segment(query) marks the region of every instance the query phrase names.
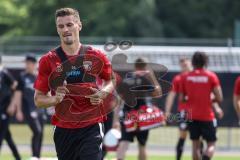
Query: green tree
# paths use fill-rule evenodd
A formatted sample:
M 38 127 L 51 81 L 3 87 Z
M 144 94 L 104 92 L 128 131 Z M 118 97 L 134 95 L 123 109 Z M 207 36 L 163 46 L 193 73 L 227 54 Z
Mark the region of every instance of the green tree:
M 240 2 L 237 0 L 210 0 L 212 1 L 206 0 L 167 0 L 169 1 L 161 0 L 156 0 L 157 12 L 158 18 L 162 21 L 164 36 L 167 37 L 175 37 L 208 38 L 221 38 L 232 37 L 234 19 L 239 16 L 239 12 Z
M 27 17 L 28 17 L 27 10 L 26 6 L 20 5 L 19 4 L 17 0 L 1 0 L 0 11 L 0 35 L 4 35 L 2 34 L 9 35 L 20 35 L 24 33 L 23 29 L 22 31 L 21 29 L 22 23 L 26 21 Z

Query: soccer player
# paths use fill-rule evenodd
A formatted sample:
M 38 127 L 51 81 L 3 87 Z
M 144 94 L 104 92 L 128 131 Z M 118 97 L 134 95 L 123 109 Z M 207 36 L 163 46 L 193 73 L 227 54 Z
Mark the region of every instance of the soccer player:
M 187 58 L 182 58 L 179 60 L 179 64 L 182 72 L 178 74 L 173 78 L 173 83 L 172 81 L 173 86 L 166 99 L 165 112 L 166 117 L 170 117 L 171 115 L 171 111 L 173 104 L 175 98 L 180 91 L 180 87 L 182 82 L 182 75 L 183 75 L 188 72 L 192 71 L 192 66 L 191 61 Z M 184 145 L 187 135 L 188 127 L 186 117 L 186 113 L 187 106 L 185 102 L 178 101 L 178 116 L 176 117 L 180 118 L 177 120 L 179 124 L 179 130 L 180 134 L 179 135 L 179 139 L 176 148 L 176 159 L 179 160 L 181 159 L 183 151 Z M 223 112 L 222 110 L 217 103 L 213 103 L 213 107 L 217 115 L 220 119 L 223 117 Z M 201 140 L 201 145 L 203 148 L 203 144 Z
M 30 54 L 26 56 L 25 61 L 25 70 L 21 72 L 18 80 L 18 84 L 17 91 L 15 92 L 20 92 L 20 93 L 16 95 L 19 95 L 19 101 L 18 105 L 20 105 L 19 107 L 21 108 L 24 115 L 24 117 L 30 128 L 33 134 L 32 139 L 31 145 L 32 153 L 32 157 L 39 158 L 40 158 L 43 134 L 44 114 L 44 110 L 42 109 L 37 109 L 37 108 L 34 103 L 34 90 L 33 85 L 36 78 L 36 64 L 37 60 L 34 55 Z
M 147 89 L 146 86 L 152 85 L 153 86 L 156 93 L 153 94 L 157 95 L 161 95 L 161 90 L 160 86 L 154 77 L 152 71 L 147 68 L 147 64 L 145 60 L 141 58 L 140 58 L 135 61 L 135 72 L 134 72 L 130 74 L 124 79 L 123 80 L 123 84 L 121 88 L 121 84 L 118 92 L 120 95 L 121 98 L 122 96 L 125 100 L 127 99 L 131 99 L 132 97 L 127 94 L 126 93 L 127 88 L 138 87 L 139 87 L 140 92 Z M 126 127 L 122 121 L 120 121 L 121 131 L 122 135 L 119 146 L 117 150 L 117 160 L 124 160 L 127 149 L 128 149 L 129 143 L 134 141 L 134 138 L 137 138 L 138 142 L 138 147 L 139 151 L 138 158 L 140 160 L 147 160 L 146 145 L 149 133 L 149 130 L 128 132 L 126 128 Z M 128 117 L 125 117 L 128 113 L 134 110 L 135 110 L 139 111 L 140 107 L 144 105 L 148 105 L 149 101 L 149 97 L 141 97 L 136 100 L 136 104 L 135 106 L 131 106 L 125 102 L 122 110 L 123 116 L 121 116 L 121 120 L 123 120 L 127 118 Z M 120 126 L 116 124 L 119 123 L 119 116 L 118 118 L 114 117 L 114 126 Z M 117 114 L 114 115 L 117 116 Z
M 190 133 L 190 137 L 192 141 L 193 153 L 193 160 L 208 160 L 212 158 L 215 150 L 215 143 L 217 139 L 216 134 L 216 128 L 217 126 L 213 110 L 212 103 L 215 102 L 220 103 L 223 99 L 222 95 L 222 91 L 219 80 L 216 74 L 206 69 L 208 63 L 208 59 L 207 55 L 203 52 L 195 52 L 192 58 L 192 63 L 194 70 L 182 76 L 182 84 L 180 88 L 180 101 L 186 101 L 187 108 L 187 112 L 189 123 L 188 125 Z M 207 147 L 201 158 L 200 149 L 201 151 L 200 141 L 201 136 L 207 143 Z M 214 94 L 214 98 L 212 99 L 213 96 L 211 96 L 212 92 Z
M 165 112 L 165 116 L 168 117 L 170 116 L 171 112 L 171 111 L 175 97 L 179 94 L 180 87 L 182 82 L 181 78 L 183 74 L 192 70 L 192 68 L 191 61 L 187 58 L 182 58 L 179 60 L 179 64 L 181 69 L 181 73 L 177 74 L 173 79 L 172 84 L 173 85 L 172 89 L 169 93 L 166 99 Z M 178 110 L 180 119 L 178 120 L 179 126 L 179 139 L 176 148 L 176 159 L 179 160 L 181 159 L 182 154 L 184 146 L 185 141 L 187 136 L 187 131 L 186 112 L 186 106 L 185 102 L 178 102 Z
M 54 133 L 54 139 L 58 160 L 102 160 L 102 144 L 103 132 L 102 123 L 105 117 L 104 115 L 95 114 L 95 110 L 99 111 L 100 108 L 109 107 L 102 105 L 104 101 L 113 90 L 114 89 L 114 85 L 112 81 L 112 70 L 110 62 L 102 52 L 91 47 L 84 46 L 80 42 L 79 33 L 82 29 L 82 25 L 78 11 L 71 8 L 61 8 L 56 11 L 55 15 L 56 27 L 61 41 L 61 45 L 42 56 L 39 62 L 39 70 L 37 78 L 34 85 L 35 89 L 35 97 L 34 97 L 36 106 L 44 108 L 55 106 L 55 113 L 52 118 L 52 124 L 56 126 Z M 101 78 L 105 82 L 101 90 L 98 90 L 96 84 L 96 78 Z M 66 76 L 65 82 L 61 77 L 62 75 Z M 92 77 L 86 81 L 85 77 Z M 75 66 L 76 63 L 84 65 Z M 70 66 L 66 66 L 66 64 L 73 64 Z M 51 96 L 47 93 L 51 91 Z M 84 57 L 79 59 L 82 55 Z
M 240 77 L 238 77 L 235 82 L 234 88 L 233 99 L 234 108 L 235 108 L 237 115 L 239 119 L 239 126 L 240 124 Z
M 0 59 L 0 150 L 4 139 L 6 140 L 16 160 L 20 160 L 21 158 L 18 151 L 16 146 L 12 138 L 11 131 L 10 133 L 9 126 L 9 122 L 10 116 L 13 116 L 16 112 L 15 101 L 11 99 L 16 96 L 15 93 L 13 93 L 16 88 L 17 84 L 17 82 L 9 72 L 6 68 L 4 68 L 1 62 L 1 56 Z M 20 115 L 22 113 L 18 112 L 17 115 Z

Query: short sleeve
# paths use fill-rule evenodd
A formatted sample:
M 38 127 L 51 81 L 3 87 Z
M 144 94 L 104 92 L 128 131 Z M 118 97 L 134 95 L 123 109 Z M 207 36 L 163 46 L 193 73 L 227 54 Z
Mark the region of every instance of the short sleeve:
M 234 87 L 234 95 L 240 95 L 240 78 L 239 76 L 235 82 Z
M 172 87 L 171 91 L 176 92 L 174 93 L 179 93 L 180 88 L 180 84 L 179 81 L 180 83 L 180 78 L 177 76 L 176 75 L 173 79 L 172 83 Z
M 45 93 L 46 93 L 50 90 L 49 87 L 49 82 L 48 82 L 50 74 L 51 74 L 51 70 L 49 62 L 49 58 L 48 60 L 47 56 L 43 56 L 40 60 L 39 63 L 39 67 L 38 74 L 36 80 L 34 84 L 34 88 Z
M 106 55 L 100 52 L 99 53 L 99 54 L 101 58 L 101 59 L 103 62 L 103 67 L 99 75 L 100 78 L 106 80 L 104 81 L 108 81 L 112 79 L 112 72 L 113 74 L 112 70 L 112 66 L 110 62 L 106 56 Z

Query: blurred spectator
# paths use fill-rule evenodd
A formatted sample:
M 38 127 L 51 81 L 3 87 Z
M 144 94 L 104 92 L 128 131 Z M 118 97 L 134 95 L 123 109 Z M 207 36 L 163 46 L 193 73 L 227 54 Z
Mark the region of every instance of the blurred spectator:
M 14 94 L 14 90 L 16 89 L 17 83 L 13 77 L 9 72 L 2 64 L 1 57 L 0 58 L 0 117 L 0 150 L 4 138 L 6 140 L 16 160 L 20 160 L 21 159 L 19 153 L 13 140 L 9 128 L 9 122 L 10 116 L 12 116 L 17 112 L 18 115 L 20 113 L 17 111 L 15 106 L 16 104 L 14 100 L 13 96 L 16 96 L 16 94 Z
M 17 92 L 20 92 L 18 99 L 19 101 L 18 105 L 21 106 L 18 108 L 21 108 L 24 115 L 24 117 L 32 132 L 33 133 L 31 145 L 32 152 L 32 156 L 36 158 L 40 158 L 43 135 L 43 128 L 45 115 L 43 109 L 37 109 L 34 102 L 34 90 L 33 85 L 36 78 L 36 64 L 37 60 L 34 55 L 30 54 L 26 56 L 25 61 L 25 70 L 21 72 L 19 77 L 18 79 L 18 83 Z

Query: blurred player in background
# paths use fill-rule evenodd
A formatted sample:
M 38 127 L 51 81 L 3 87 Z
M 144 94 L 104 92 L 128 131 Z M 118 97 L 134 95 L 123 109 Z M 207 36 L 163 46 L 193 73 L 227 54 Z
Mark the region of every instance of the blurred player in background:
M 180 93 L 180 88 L 182 84 L 182 76 L 186 73 L 192 71 L 192 66 L 191 61 L 187 58 L 182 58 L 179 60 L 179 64 L 181 69 L 181 73 L 178 74 L 174 77 L 172 82 L 173 86 L 172 90 L 169 93 L 166 99 L 165 112 L 166 117 L 170 117 L 171 116 L 171 112 L 175 97 Z M 176 159 L 179 160 L 181 159 L 184 147 L 184 144 L 187 137 L 188 130 L 187 119 L 187 114 L 186 116 L 187 111 L 187 107 L 186 102 L 179 101 L 178 104 L 178 114 L 179 119 L 177 120 L 179 124 L 179 130 L 180 134 L 179 135 L 179 139 L 176 148 Z M 217 103 L 213 103 L 213 106 L 217 115 L 220 119 L 223 117 L 223 112 L 222 110 Z M 201 140 L 201 153 L 203 148 L 203 143 Z
M 187 58 L 181 58 L 179 61 L 180 69 L 181 67 L 181 73 L 177 74 L 173 79 L 172 84 L 173 85 L 172 89 L 168 94 L 167 99 L 166 97 L 165 111 L 165 115 L 167 118 L 170 117 L 171 111 L 174 101 L 174 100 L 178 93 L 179 95 L 180 87 L 182 82 L 182 78 L 181 78 L 183 74 L 192 70 L 192 68 L 191 61 Z M 187 106 L 185 102 L 178 102 L 178 110 L 180 119 L 178 120 L 179 126 L 179 139 L 176 148 L 176 159 L 179 160 L 181 159 L 182 154 L 184 146 L 185 141 L 187 136 L 187 132 L 188 126 L 187 128 L 186 113 L 186 108 Z
M 203 52 L 195 52 L 192 58 L 192 63 L 194 70 L 190 72 L 183 75 L 182 80 L 182 84 L 180 88 L 180 101 L 186 101 L 187 106 L 187 110 L 188 120 L 190 120 L 188 124 L 190 133 L 190 137 L 192 141 L 193 153 L 193 160 L 210 160 L 213 156 L 215 149 L 215 143 L 217 139 L 216 135 L 216 131 L 217 123 L 214 114 L 213 110 L 212 103 L 216 102 L 217 103 L 221 103 L 223 98 L 222 95 L 222 91 L 219 80 L 216 74 L 206 69 L 208 63 L 208 59 L 207 55 Z M 201 150 L 200 139 L 201 137 L 206 140 L 207 144 L 206 151 L 201 156 L 200 152 Z M 215 94 L 213 100 L 212 98 L 211 93 Z
M 126 117 L 125 116 L 130 112 L 134 110 L 139 110 L 140 107 L 144 105 L 148 105 L 149 101 L 147 103 L 147 98 L 143 97 L 141 98 L 136 99 L 136 105 L 134 106 L 129 106 L 128 104 L 124 103 L 121 119 L 120 123 L 122 136 L 120 142 L 119 146 L 117 150 L 117 160 L 124 160 L 129 144 L 129 143 L 134 141 L 134 138 L 137 138 L 138 142 L 138 150 L 139 148 L 138 160 L 146 160 L 147 158 L 146 149 L 146 145 L 148 138 L 149 132 L 148 130 L 142 131 L 138 131 L 128 132 L 125 125 L 123 121 Z M 153 85 L 156 92 L 158 92 L 158 95 L 162 95 L 160 93 L 161 91 L 160 86 L 156 80 L 154 76 L 153 71 L 147 68 L 148 66 L 145 60 L 141 58 L 140 58 L 135 61 L 135 71 L 133 72 L 124 79 L 123 80 L 124 87 L 117 92 L 122 96 L 119 97 L 125 97 L 127 99 L 132 98 L 125 94 L 124 91 L 125 91 L 130 87 L 142 86 L 143 87 L 149 85 Z M 118 126 L 117 123 L 119 123 L 119 118 L 114 118 L 114 126 Z M 139 90 L 144 90 L 143 88 L 139 88 Z M 133 80 L 129 80 L 130 77 Z M 117 113 L 116 116 L 118 115 Z
M 239 121 L 239 126 L 240 124 L 240 77 L 238 77 L 235 82 L 234 88 L 233 99 L 234 108 L 235 108 Z
M 36 158 L 40 158 L 41 149 L 43 136 L 44 115 L 44 110 L 42 109 L 37 109 L 37 108 L 34 103 L 34 90 L 33 85 L 36 78 L 36 65 L 37 60 L 34 55 L 30 54 L 26 56 L 25 61 L 25 70 L 21 72 L 19 77 L 18 79 L 18 83 L 17 92 L 20 92 L 19 97 L 19 101 L 18 105 L 20 105 L 19 109 L 20 108 L 21 108 L 24 115 L 24 118 L 29 126 L 32 132 L 33 133 L 31 142 L 32 156 Z
M 61 41 L 61 45 L 42 56 L 39 62 L 39 70 L 37 78 L 34 85 L 35 89 L 35 103 L 38 107 L 47 108 L 55 105 L 55 113 L 52 117 L 52 124 L 56 126 L 54 133 L 54 141 L 57 154 L 58 160 L 102 160 L 102 148 L 103 128 L 102 123 L 106 116 L 91 114 L 91 110 L 97 108 L 98 114 L 100 107 L 104 108 L 108 106 L 103 106 L 103 102 L 114 89 L 114 85 L 112 81 L 112 69 L 110 61 L 106 57 L 104 53 L 89 46 L 90 47 L 85 46 L 80 43 L 79 33 L 82 29 L 82 25 L 78 11 L 71 8 L 61 8 L 56 11 L 55 18 L 57 31 Z M 51 85 L 55 79 L 49 79 L 53 72 L 65 75 L 68 74 L 68 76 L 64 77 L 65 81 L 61 81 L 53 89 Z M 105 82 L 101 90 L 98 90 L 96 83 L 96 78 L 103 79 Z M 68 62 L 72 64 L 69 69 L 68 72 L 62 73 L 64 62 Z M 85 60 L 81 59 L 81 66 L 75 66 L 74 62 L 78 61 L 82 54 Z M 86 76 L 91 76 L 94 81 L 86 82 L 83 78 Z M 76 89 L 79 95 L 73 95 L 70 91 Z M 72 105 L 63 102 L 67 100 L 71 99 Z M 78 120 L 85 115 L 86 119 Z M 83 62 L 86 62 L 86 66 L 82 66 Z M 95 70 L 98 72 L 90 75 Z M 67 109 L 63 113 L 61 109 Z M 87 118 L 92 115 L 94 116 L 90 119 Z M 47 93 L 51 91 L 51 96 Z M 85 112 L 89 113 L 86 116 Z
M 13 93 L 17 85 L 17 81 L 15 81 L 13 77 L 6 68 L 3 68 L 1 56 L 0 58 L 0 148 L 1 150 L 2 143 L 4 139 L 5 139 L 11 150 L 16 160 L 20 160 L 21 159 L 16 146 L 12 138 L 12 136 L 9 129 L 9 124 L 10 116 L 12 116 L 17 112 L 17 115 L 22 114 L 16 110 L 16 104 L 14 100 L 13 95 L 16 96 L 16 95 L 17 94 Z M 20 119 L 21 121 L 21 116 Z

